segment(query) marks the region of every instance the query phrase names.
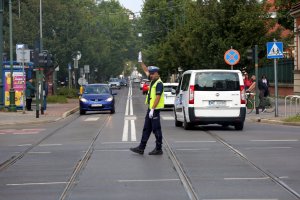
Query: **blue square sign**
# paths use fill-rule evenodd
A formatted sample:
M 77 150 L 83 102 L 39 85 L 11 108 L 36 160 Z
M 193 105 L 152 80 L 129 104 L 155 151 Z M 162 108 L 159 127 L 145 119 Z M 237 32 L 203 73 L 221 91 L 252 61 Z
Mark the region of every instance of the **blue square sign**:
M 284 57 L 283 52 L 283 43 L 281 42 L 268 42 L 267 45 L 267 57 L 268 59 L 272 59 L 283 58 Z

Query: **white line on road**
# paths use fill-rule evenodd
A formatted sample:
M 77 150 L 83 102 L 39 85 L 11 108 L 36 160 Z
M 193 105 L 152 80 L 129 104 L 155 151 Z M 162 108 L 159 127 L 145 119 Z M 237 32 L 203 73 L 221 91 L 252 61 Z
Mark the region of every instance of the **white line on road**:
M 196 151 L 209 150 L 209 148 L 200 148 L 198 149 L 177 149 L 175 150 L 182 151 Z
M 16 145 L 20 147 L 25 146 L 31 146 L 33 144 L 19 144 L 21 145 Z
M 268 177 L 263 177 L 249 178 L 245 177 L 247 178 L 224 178 L 224 180 L 265 180 L 270 178 Z
M 39 185 L 51 185 L 62 184 L 66 184 L 69 182 L 45 182 L 43 183 L 27 183 L 13 184 L 6 184 L 6 186 L 24 186 Z
M 175 118 L 171 116 L 161 116 L 163 120 L 174 120 Z
M 125 120 L 124 122 L 123 133 L 122 137 L 122 141 L 128 141 L 128 120 Z
M 133 120 L 131 120 L 131 141 L 136 141 L 136 132 L 135 121 Z
M 293 147 L 249 147 L 244 149 L 247 149 L 245 150 L 258 149 L 290 149 Z
M 204 141 L 175 141 L 175 143 L 214 143 L 217 141 L 212 141 L 206 140 L 208 141 L 202 140 Z
M 288 139 L 286 140 L 249 140 L 252 142 L 296 142 L 300 140 L 295 139 Z
M 128 141 L 130 142 L 126 141 L 128 142 L 104 142 L 100 144 L 124 144 L 129 143 L 127 144 L 138 143 L 136 142 L 132 142 Z
M 100 118 L 98 117 L 90 117 L 84 120 L 85 121 L 96 121 Z
M 257 199 L 201 199 L 204 200 L 279 200 L 277 199 L 264 199 L 261 198 Z
M 39 146 L 43 147 L 52 146 L 61 146 L 63 144 L 40 144 Z
M 51 152 L 27 152 L 30 154 L 51 154 Z
M 121 182 L 119 183 L 124 182 L 161 182 L 176 181 L 180 181 L 180 179 L 149 179 L 145 180 L 118 180 L 118 182 Z
M 100 152 L 98 151 L 103 152 L 127 152 L 130 150 L 119 150 L 111 149 L 108 149 L 104 150 L 94 150 L 94 152 Z

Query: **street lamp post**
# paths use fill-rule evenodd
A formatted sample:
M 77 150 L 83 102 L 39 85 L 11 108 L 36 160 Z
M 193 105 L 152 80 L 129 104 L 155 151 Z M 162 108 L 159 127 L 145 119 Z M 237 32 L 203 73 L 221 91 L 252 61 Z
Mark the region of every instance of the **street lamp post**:
M 10 98 L 10 103 L 9 110 L 14 112 L 16 111 L 15 98 L 15 91 L 13 87 L 14 78 L 13 77 L 13 47 L 12 42 L 13 44 L 12 37 L 12 4 L 11 0 L 9 0 L 9 29 L 10 47 L 10 77 L 11 75 L 10 84 L 10 92 L 9 90 Z
M 0 108 L 1 110 L 4 106 L 3 89 L 4 88 L 3 85 L 4 82 L 2 78 L 3 74 L 3 0 L 0 0 Z

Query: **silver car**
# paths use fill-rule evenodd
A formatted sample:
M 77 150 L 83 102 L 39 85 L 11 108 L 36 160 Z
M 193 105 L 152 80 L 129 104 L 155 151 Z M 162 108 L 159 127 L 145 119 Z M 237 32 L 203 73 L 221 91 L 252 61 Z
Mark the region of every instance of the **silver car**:
M 120 80 L 117 78 L 110 78 L 109 81 L 109 83 L 108 83 L 110 87 L 111 88 L 115 88 L 120 89 L 121 87 Z

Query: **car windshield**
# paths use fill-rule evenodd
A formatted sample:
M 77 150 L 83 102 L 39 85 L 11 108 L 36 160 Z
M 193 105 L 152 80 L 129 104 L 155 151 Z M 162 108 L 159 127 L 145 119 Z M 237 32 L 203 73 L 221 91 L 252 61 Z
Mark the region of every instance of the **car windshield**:
M 119 82 L 119 79 L 117 78 L 110 78 L 109 82 Z
M 219 72 L 205 72 L 201 73 L 197 73 L 196 75 L 195 82 L 195 91 L 239 91 L 240 89 L 239 78 L 237 73 Z
M 176 90 L 177 86 L 164 86 L 164 92 L 172 92 L 172 89 Z
M 109 94 L 110 92 L 109 87 L 105 85 L 89 85 L 85 87 L 85 89 L 84 93 L 87 94 Z

